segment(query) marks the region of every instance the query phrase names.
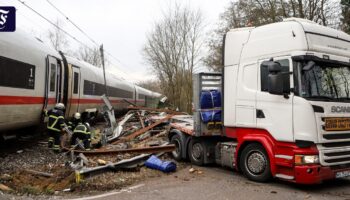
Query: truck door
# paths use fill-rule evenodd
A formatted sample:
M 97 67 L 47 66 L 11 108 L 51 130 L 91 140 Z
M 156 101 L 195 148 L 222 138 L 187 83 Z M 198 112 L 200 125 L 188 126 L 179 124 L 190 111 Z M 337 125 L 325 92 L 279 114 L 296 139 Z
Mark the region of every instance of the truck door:
M 276 140 L 281 141 L 288 141 L 290 142 L 294 140 L 293 133 L 293 92 L 287 96 L 269 94 L 267 86 L 268 72 L 267 68 L 262 67 L 261 63 L 266 60 L 261 60 L 257 63 L 259 64 L 258 77 L 258 83 L 260 86 L 260 90 L 258 87 L 256 108 L 257 110 L 257 128 L 261 128 L 267 130 Z M 291 71 L 292 67 L 292 61 L 290 57 L 278 57 L 273 60 L 280 63 L 284 72 Z M 289 83 L 291 88 L 293 88 L 293 82 L 292 75 L 287 75 L 290 79 Z
M 71 111 L 75 112 L 79 111 L 80 104 L 80 100 L 81 90 L 80 92 L 81 77 L 80 68 L 75 66 L 72 66 L 72 84 L 71 82 L 72 88 L 72 93 L 71 97 L 72 99 L 71 103 L 74 104 L 70 107 L 74 109 Z
M 57 59 L 51 56 L 48 56 L 48 61 L 46 79 L 46 90 L 45 107 L 46 107 L 50 104 L 54 104 L 59 102 L 60 100 L 61 78 L 61 74 L 60 67 L 59 67 Z

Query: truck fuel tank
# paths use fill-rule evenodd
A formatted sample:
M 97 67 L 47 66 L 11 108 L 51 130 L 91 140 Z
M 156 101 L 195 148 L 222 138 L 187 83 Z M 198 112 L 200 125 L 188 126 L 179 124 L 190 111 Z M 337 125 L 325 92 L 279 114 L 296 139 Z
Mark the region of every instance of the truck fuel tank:
M 234 159 L 236 151 L 237 143 L 238 142 L 220 142 L 216 145 L 215 152 L 216 163 L 219 165 L 231 168 L 235 168 L 235 159 Z

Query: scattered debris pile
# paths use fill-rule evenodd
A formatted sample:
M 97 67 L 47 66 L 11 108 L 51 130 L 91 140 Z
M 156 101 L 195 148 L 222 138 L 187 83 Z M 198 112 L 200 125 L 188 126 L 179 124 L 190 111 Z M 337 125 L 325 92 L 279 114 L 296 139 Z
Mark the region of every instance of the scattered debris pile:
M 160 176 L 162 172 L 142 167 L 145 161 L 152 155 L 167 157 L 165 153 L 175 150 L 175 146 L 168 143 L 167 135 L 169 127 L 169 119 L 178 113 L 168 110 L 153 109 L 138 107 L 130 107 L 128 112 L 121 119 L 115 119 L 113 109 L 110 105 L 107 98 L 104 99 L 106 105 L 104 109 L 107 123 L 100 123 L 92 127 L 92 144 L 94 149 L 86 152 L 78 142 L 72 149 L 69 144 L 69 134 L 66 134 L 61 143 L 63 152 L 58 154 L 51 152 L 47 147 L 47 143 L 41 141 L 32 147 L 4 157 L 0 157 L 0 191 L 22 194 L 56 194 L 62 192 L 74 191 L 81 192 L 88 190 L 91 191 L 100 191 L 118 188 L 133 183 L 146 177 Z

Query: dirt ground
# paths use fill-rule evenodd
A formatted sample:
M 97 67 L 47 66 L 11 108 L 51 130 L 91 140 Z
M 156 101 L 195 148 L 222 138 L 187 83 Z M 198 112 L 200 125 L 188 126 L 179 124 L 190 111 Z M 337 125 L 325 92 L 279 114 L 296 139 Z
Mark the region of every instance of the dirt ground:
M 75 172 L 68 166 L 67 162 L 70 158 L 70 154 L 59 153 L 55 153 L 47 148 L 46 139 L 41 138 L 33 141 L 25 142 L 14 142 L 4 147 L 0 148 L 0 183 L 9 187 L 11 190 L 4 193 L 12 194 L 14 198 L 24 196 L 37 198 L 42 197 L 61 196 L 94 194 L 122 188 L 153 177 L 159 177 L 163 175 L 163 172 L 146 168 L 147 167 L 139 167 L 128 171 L 108 172 L 84 179 L 80 184 L 75 183 Z M 131 154 L 124 154 L 120 155 L 103 155 L 88 157 L 89 161 L 97 165 L 97 159 L 102 159 L 108 162 L 115 162 L 125 158 L 135 156 Z M 53 174 L 53 177 L 46 177 L 29 173 L 25 170 L 33 170 Z M 161 157 L 162 159 L 171 160 L 171 158 L 166 154 Z M 178 164 L 180 170 L 185 164 Z M 0 190 L 1 194 L 5 192 Z

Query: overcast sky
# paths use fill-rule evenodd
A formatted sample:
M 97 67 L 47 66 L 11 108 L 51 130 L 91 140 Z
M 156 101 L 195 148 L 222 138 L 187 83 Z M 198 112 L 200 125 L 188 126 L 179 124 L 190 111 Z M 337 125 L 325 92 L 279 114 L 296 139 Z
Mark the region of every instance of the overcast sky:
M 149 71 L 150 66 L 144 61 L 142 55 L 142 48 L 146 41 L 146 34 L 150 32 L 155 22 L 161 18 L 162 14 L 169 4 L 179 3 L 182 5 L 190 5 L 190 7 L 195 9 L 199 8 L 203 13 L 207 26 L 206 31 L 214 29 L 217 23 L 219 16 L 229 4 L 230 0 L 131 0 L 48 0 L 70 18 L 76 24 L 98 43 L 103 44 L 106 50 L 119 60 L 109 57 L 114 69 L 121 70 L 121 76 L 135 82 L 155 77 Z M 15 6 L 17 9 L 17 27 L 23 29 L 29 33 L 46 40 L 47 36 L 47 29 L 53 29 L 51 25 L 16 0 L 0 0 L 0 6 Z M 58 18 L 63 23 L 62 28 L 70 33 L 79 40 L 91 47 L 95 46 L 88 39 L 71 24 L 45 0 L 21 0 L 50 20 L 55 22 Z M 70 48 L 74 50 L 78 46 L 77 42 L 70 40 Z

